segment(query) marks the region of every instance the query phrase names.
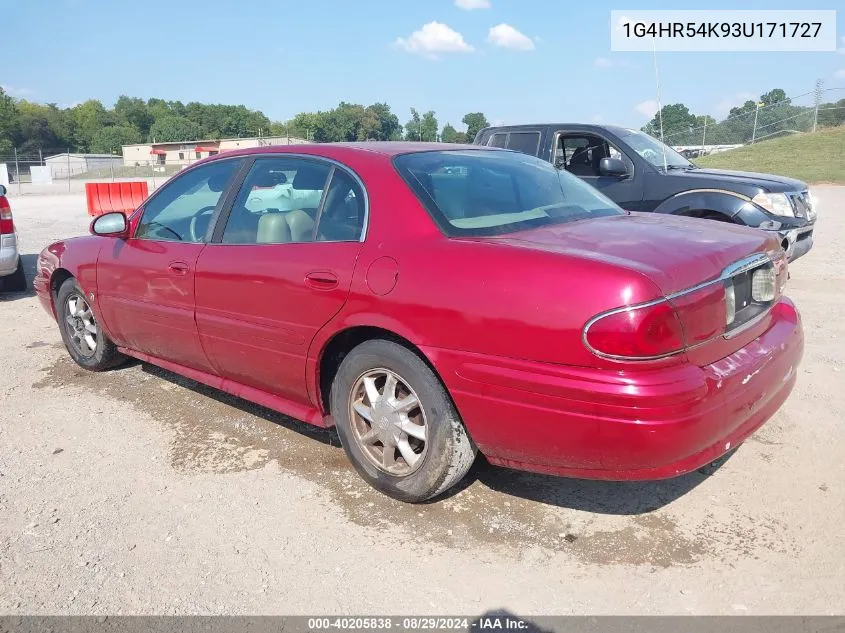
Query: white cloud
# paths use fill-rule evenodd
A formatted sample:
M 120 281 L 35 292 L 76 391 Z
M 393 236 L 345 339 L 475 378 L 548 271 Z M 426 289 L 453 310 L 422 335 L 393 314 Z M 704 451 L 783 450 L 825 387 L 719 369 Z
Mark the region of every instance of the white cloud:
M 594 62 L 594 66 L 601 68 L 609 68 L 613 67 L 613 63 L 610 59 L 603 57 L 597 57 Z
M 439 53 L 466 53 L 471 52 L 475 49 L 465 41 L 462 35 L 443 23 L 433 21 L 426 24 L 419 30 L 414 32 L 407 39 L 399 37 L 394 43 L 395 46 L 412 53 L 419 54 L 432 59 L 437 59 Z
M 838 70 L 834 72 L 834 77 L 840 79 L 845 79 L 845 68 Z
M 652 118 L 656 114 L 658 110 L 658 104 L 656 100 L 647 100 L 637 104 L 634 108 L 639 113 L 648 118 Z
M 35 91 L 31 89 L 22 87 L 17 87 L 6 85 L 0 85 L 0 86 L 8 95 L 18 97 L 23 97 L 34 94 Z
M 603 120 L 603 115 L 599 114 L 597 114 L 592 117 L 592 122 L 597 123 L 601 123 Z
M 716 104 L 713 109 L 717 118 L 723 118 L 728 115 L 729 111 L 734 107 L 740 106 L 749 100 L 755 100 L 755 95 L 748 92 L 739 92 L 723 99 Z
M 488 34 L 487 41 L 497 46 L 515 50 L 530 51 L 535 49 L 534 42 L 528 37 L 510 25 L 503 23 L 490 29 Z
M 489 0 L 455 0 L 455 5 L 460 8 L 466 10 L 488 9 L 491 8 L 491 4 Z

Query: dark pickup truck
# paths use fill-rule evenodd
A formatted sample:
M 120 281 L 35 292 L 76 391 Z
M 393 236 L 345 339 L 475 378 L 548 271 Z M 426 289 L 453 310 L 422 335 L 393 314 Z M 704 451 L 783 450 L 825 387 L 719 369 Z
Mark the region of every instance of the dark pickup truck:
M 773 175 L 700 168 L 660 141 L 640 131 L 614 126 L 575 124 L 539 124 L 484 128 L 474 138 L 474 144 L 511 149 L 539 157 L 590 183 L 626 210 L 674 214 L 736 223 L 777 233 L 790 261 L 808 253 L 813 243 L 813 231 L 816 218 L 806 182 Z

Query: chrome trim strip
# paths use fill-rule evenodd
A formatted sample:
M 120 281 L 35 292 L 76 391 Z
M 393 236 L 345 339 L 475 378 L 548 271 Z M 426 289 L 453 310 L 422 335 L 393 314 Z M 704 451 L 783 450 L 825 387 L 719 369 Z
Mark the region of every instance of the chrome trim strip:
M 685 195 L 697 193 L 717 193 L 729 195 L 743 200 L 747 202 L 751 202 L 752 198 L 734 191 L 712 188 L 702 188 L 698 189 L 693 189 L 680 192 L 666 199 L 669 200 Z
M 601 358 L 631 362 L 651 361 L 670 357 L 696 348 L 720 337 L 727 339 L 732 338 L 759 322 L 762 318 L 768 314 L 769 310 L 764 311 L 749 322 L 743 324 L 737 328 L 691 346 L 685 346 L 678 350 L 661 355 L 645 357 L 631 357 L 606 354 L 597 350 L 590 345 L 587 339 L 589 328 L 596 322 L 605 317 L 620 313 L 649 307 L 678 298 L 717 283 L 725 281 L 736 275 L 758 267 L 767 262 L 774 264 L 773 257 L 766 253 L 757 253 L 748 257 L 741 259 L 725 268 L 718 277 L 654 300 L 613 309 L 600 313 L 589 320 L 582 330 L 582 342 L 590 352 Z

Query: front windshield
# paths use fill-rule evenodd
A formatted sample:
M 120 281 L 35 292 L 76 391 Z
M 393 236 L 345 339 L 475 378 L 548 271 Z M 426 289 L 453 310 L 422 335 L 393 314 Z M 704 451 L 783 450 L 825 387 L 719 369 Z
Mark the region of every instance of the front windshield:
M 649 135 L 643 132 L 634 130 L 626 130 L 618 134 L 620 138 L 626 143 L 639 155 L 654 166 L 662 169 L 664 165 L 664 151 L 666 166 L 670 168 L 680 168 L 687 169 L 695 166 L 675 150 Z
M 576 177 L 555 168 L 545 161 L 517 152 L 486 150 L 447 150 L 413 153 L 398 156 L 395 160 L 396 167 L 444 232 L 453 236 L 489 236 L 583 219 L 624 213 L 616 204 Z

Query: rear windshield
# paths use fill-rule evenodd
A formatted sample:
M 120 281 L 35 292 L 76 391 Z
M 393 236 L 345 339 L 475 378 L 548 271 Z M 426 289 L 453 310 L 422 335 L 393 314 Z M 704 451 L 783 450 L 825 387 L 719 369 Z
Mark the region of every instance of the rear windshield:
M 447 150 L 400 155 L 394 159 L 397 169 L 444 232 L 452 236 L 491 236 L 589 218 L 623 214 L 622 210 L 606 197 L 577 178 L 537 158 L 516 152 L 488 150 Z

